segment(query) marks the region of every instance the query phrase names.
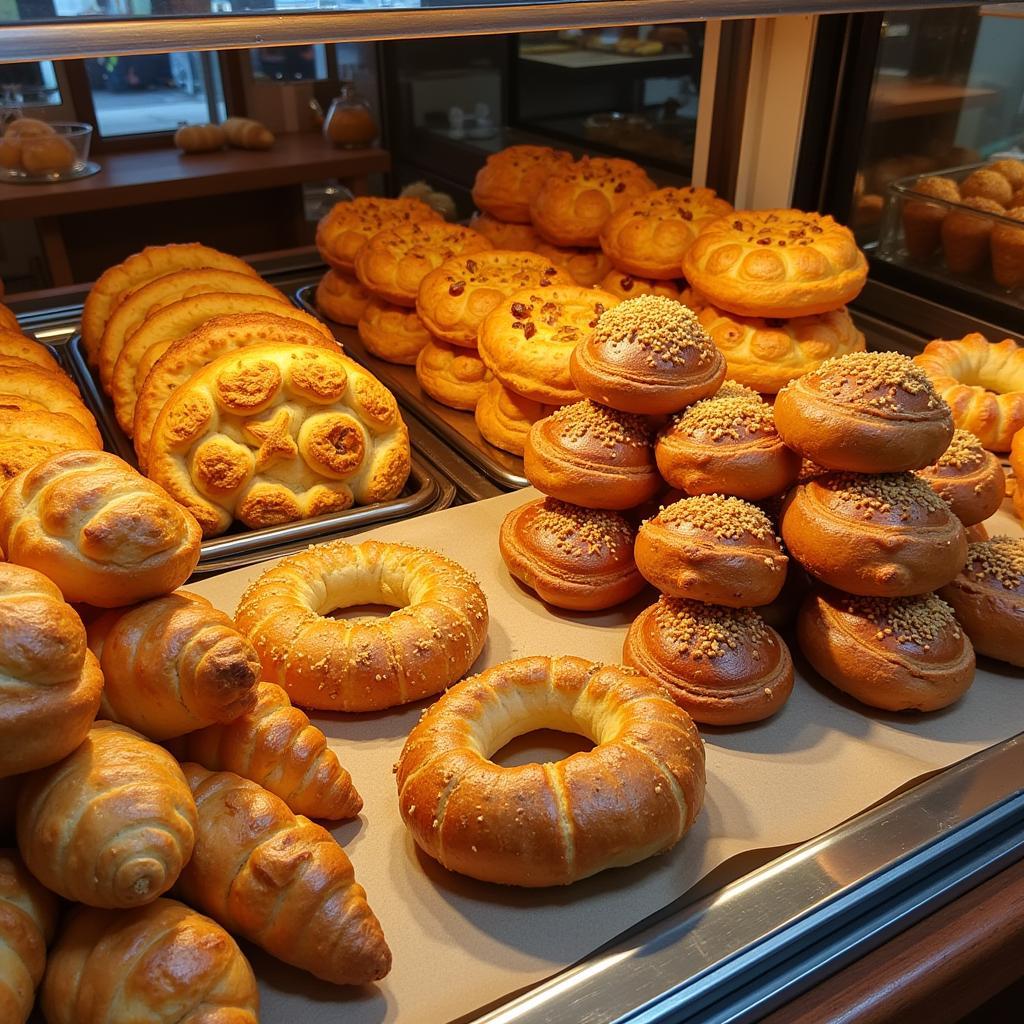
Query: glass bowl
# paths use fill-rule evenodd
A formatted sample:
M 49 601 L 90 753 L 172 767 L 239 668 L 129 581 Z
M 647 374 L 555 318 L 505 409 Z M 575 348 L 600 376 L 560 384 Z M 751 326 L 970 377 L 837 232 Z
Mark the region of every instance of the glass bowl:
M 95 172 L 99 167 L 88 160 L 93 128 L 89 124 L 73 122 L 42 122 L 28 117 L 9 122 L 0 140 L 0 180 L 23 182 L 58 182 L 82 177 Z

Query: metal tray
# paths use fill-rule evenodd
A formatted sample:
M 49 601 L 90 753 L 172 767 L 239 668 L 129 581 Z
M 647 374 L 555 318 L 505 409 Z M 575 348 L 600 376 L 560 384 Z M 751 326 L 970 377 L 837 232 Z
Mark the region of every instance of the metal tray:
M 343 345 L 347 354 L 369 370 L 394 393 L 400 403 L 423 421 L 484 474 L 507 490 L 515 490 L 528 485 L 521 458 L 490 445 L 479 433 L 472 413 L 449 408 L 433 400 L 421 390 L 413 367 L 394 364 L 379 359 L 368 353 L 354 329 L 332 323 L 320 314 L 315 302 L 315 282 L 299 287 L 294 294 L 294 300 L 299 307 L 328 323 L 337 338 Z

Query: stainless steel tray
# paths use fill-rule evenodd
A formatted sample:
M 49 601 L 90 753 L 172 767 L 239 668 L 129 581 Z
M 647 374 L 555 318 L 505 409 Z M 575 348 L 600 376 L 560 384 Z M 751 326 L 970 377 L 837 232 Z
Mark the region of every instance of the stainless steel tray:
M 434 430 L 449 444 L 486 475 L 508 491 L 528 486 L 521 458 L 496 448 L 483 439 L 478 430 L 472 413 L 449 408 L 436 402 L 424 393 L 420 387 L 413 367 L 398 365 L 381 360 L 368 353 L 354 329 L 331 323 L 319 313 L 315 302 L 315 282 L 298 287 L 293 298 L 300 308 L 328 322 L 336 337 L 343 345 L 347 354 L 366 367 L 392 391 L 400 403 Z

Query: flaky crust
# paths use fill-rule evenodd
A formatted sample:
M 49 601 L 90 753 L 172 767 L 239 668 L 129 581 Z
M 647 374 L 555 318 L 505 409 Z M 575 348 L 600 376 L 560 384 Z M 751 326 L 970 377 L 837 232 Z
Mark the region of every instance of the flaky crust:
M 369 196 L 359 196 L 350 201 L 337 203 L 319 222 L 316 234 L 316 245 L 321 256 L 332 268 L 353 274 L 356 253 L 374 235 L 380 231 L 406 223 L 441 221 L 440 214 L 421 200 L 409 197 L 395 199 Z
M 849 230 L 827 216 L 793 210 L 736 211 L 708 225 L 683 257 L 684 277 L 714 305 L 742 316 L 798 317 L 827 312 L 845 305 L 859 293 L 867 277 L 867 262 Z
M 948 460 L 949 452 L 938 463 L 918 471 L 918 475 L 926 481 L 932 489 L 946 501 L 965 527 L 982 523 L 995 514 L 1001 505 L 1006 492 L 1006 478 L 998 458 L 990 452 L 982 450 L 955 461 Z
M 7 360 L 12 359 L 21 359 L 34 364 L 53 373 L 60 374 L 64 372 L 46 346 L 21 333 L 20 328 L 12 330 L 5 327 L 0 322 L 0 358 Z
M 370 295 L 354 275 L 347 272 L 330 269 L 323 276 L 317 286 L 315 296 L 316 305 L 322 314 L 334 322 L 354 327 L 362 316 L 370 300 Z
M 535 251 L 550 260 L 570 276 L 576 284 L 585 287 L 599 287 L 604 277 L 612 271 L 610 260 L 601 249 L 592 247 L 588 248 L 555 245 L 549 242 L 541 240 L 534 247 Z
M 476 405 L 474 411 L 474 419 L 483 439 L 496 447 L 521 457 L 525 451 L 526 438 L 533 423 L 551 414 L 553 408 L 518 395 L 503 386 L 499 380 L 491 379 Z
M 634 863 L 673 847 L 688 830 L 702 807 L 705 781 L 703 745 L 688 715 L 678 709 L 655 682 L 614 666 L 601 666 L 576 658 L 534 657 L 503 663 L 456 686 L 432 706 L 410 734 L 396 767 L 400 812 L 418 847 L 449 869 L 486 881 L 530 887 L 567 884 L 609 868 Z M 553 763 L 499 767 L 487 758 L 509 739 L 541 727 L 581 733 L 595 740 L 594 748 Z
M 477 173 L 472 192 L 473 200 L 479 208 L 499 221 L 524 224 L 530 222 L 530 204 L 548 175 L 573 163 L 569 153 L 542 146 L 520 145 L 507 147 L 488 157 L 485 164 Z
M 74 419 L 86 429 L 97 444 L 102 443 L 95 419 L 80 398 L 71 380 L 64 373 L 56 373 L 19 359 L 0 360 L 0 394 L 15 396 L 37 404 L 48 411 L 65 415 Z
M 528 221 L 528 210 L 526 223 L 518 223 L 501 221 L 486 213 L 476 212 L 469 221 L 469 227 L 486 237 L 496 249 L 516 251 L 534 251 L 540 239 L 533 227 Z
M 484 394 L 493 376 L 477 353 L 471 350 L 441 342 L 435 339 L 428 342 L 420 351 L 416 361 L 416 376 L 421 388 L 429 397 L 446 406 L 457 409 L 473 411 Z
M 486 600 L 474 578 L 457 564 L 433 552 L 408 546 L 368 541 L 357 545 L 336 540 L 285 559 L 262 574 L 243 594 L 235 616 L 239 628 L 254 643 L 264 666 L 264 678 L 282 686 L 299 706 L 344 711 L 367 711 L 388 708 L 434 694 L 461 677 L 475 661 L 486 639 L 488 616 Z M 331 610 L 367 603 L 385 603 L 398 609 L 385 619 L 337 619 L 326 617 Z
M 373 297 L 369 301 L 358 321 L 358 331 L 360 339 L 371 354 L 383 360 L 401 365 L 415 365 L 420 352 L 431 342 L 432 336 L 416 311 Z
M 3 408 L 3 401 L 0 397 L 0 488 L 17 475 L 60 451 L 73 450 L 100 450 L 102 445 L 97 437 L 77 420 L 65 414 L 33 409 L 17 409 Z

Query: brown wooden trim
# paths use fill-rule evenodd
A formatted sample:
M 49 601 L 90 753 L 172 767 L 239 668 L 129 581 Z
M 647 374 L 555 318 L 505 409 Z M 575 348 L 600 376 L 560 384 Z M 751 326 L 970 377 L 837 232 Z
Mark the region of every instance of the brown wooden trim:
M 66 60 L 63 64 L 71 102 L 77 118 L 81 121 L 90 123 L 94 128 L 93 147 L 99 142 L 99 127 L 97 121 L 96 113 L 84 60 Z
M 707 165 L 706 184 L 731 201 L 735 198 L 754 35 L 755 21 L 751 20 L 723 21 L 721 25 L 717 73 L 715 77 L 714 110 Z
M 73 284 L 75 280 L 60 225 L 59 217 L 38 217 L 35 222 L 50 272 L 51 284 L 55 287 L 61 287 Z
M 217 53 L 227 116 L 247 116 L 248 110 L 245 88 L 245 72 L 243 62 L 250 59 L 249 50 L 233 50 Z

